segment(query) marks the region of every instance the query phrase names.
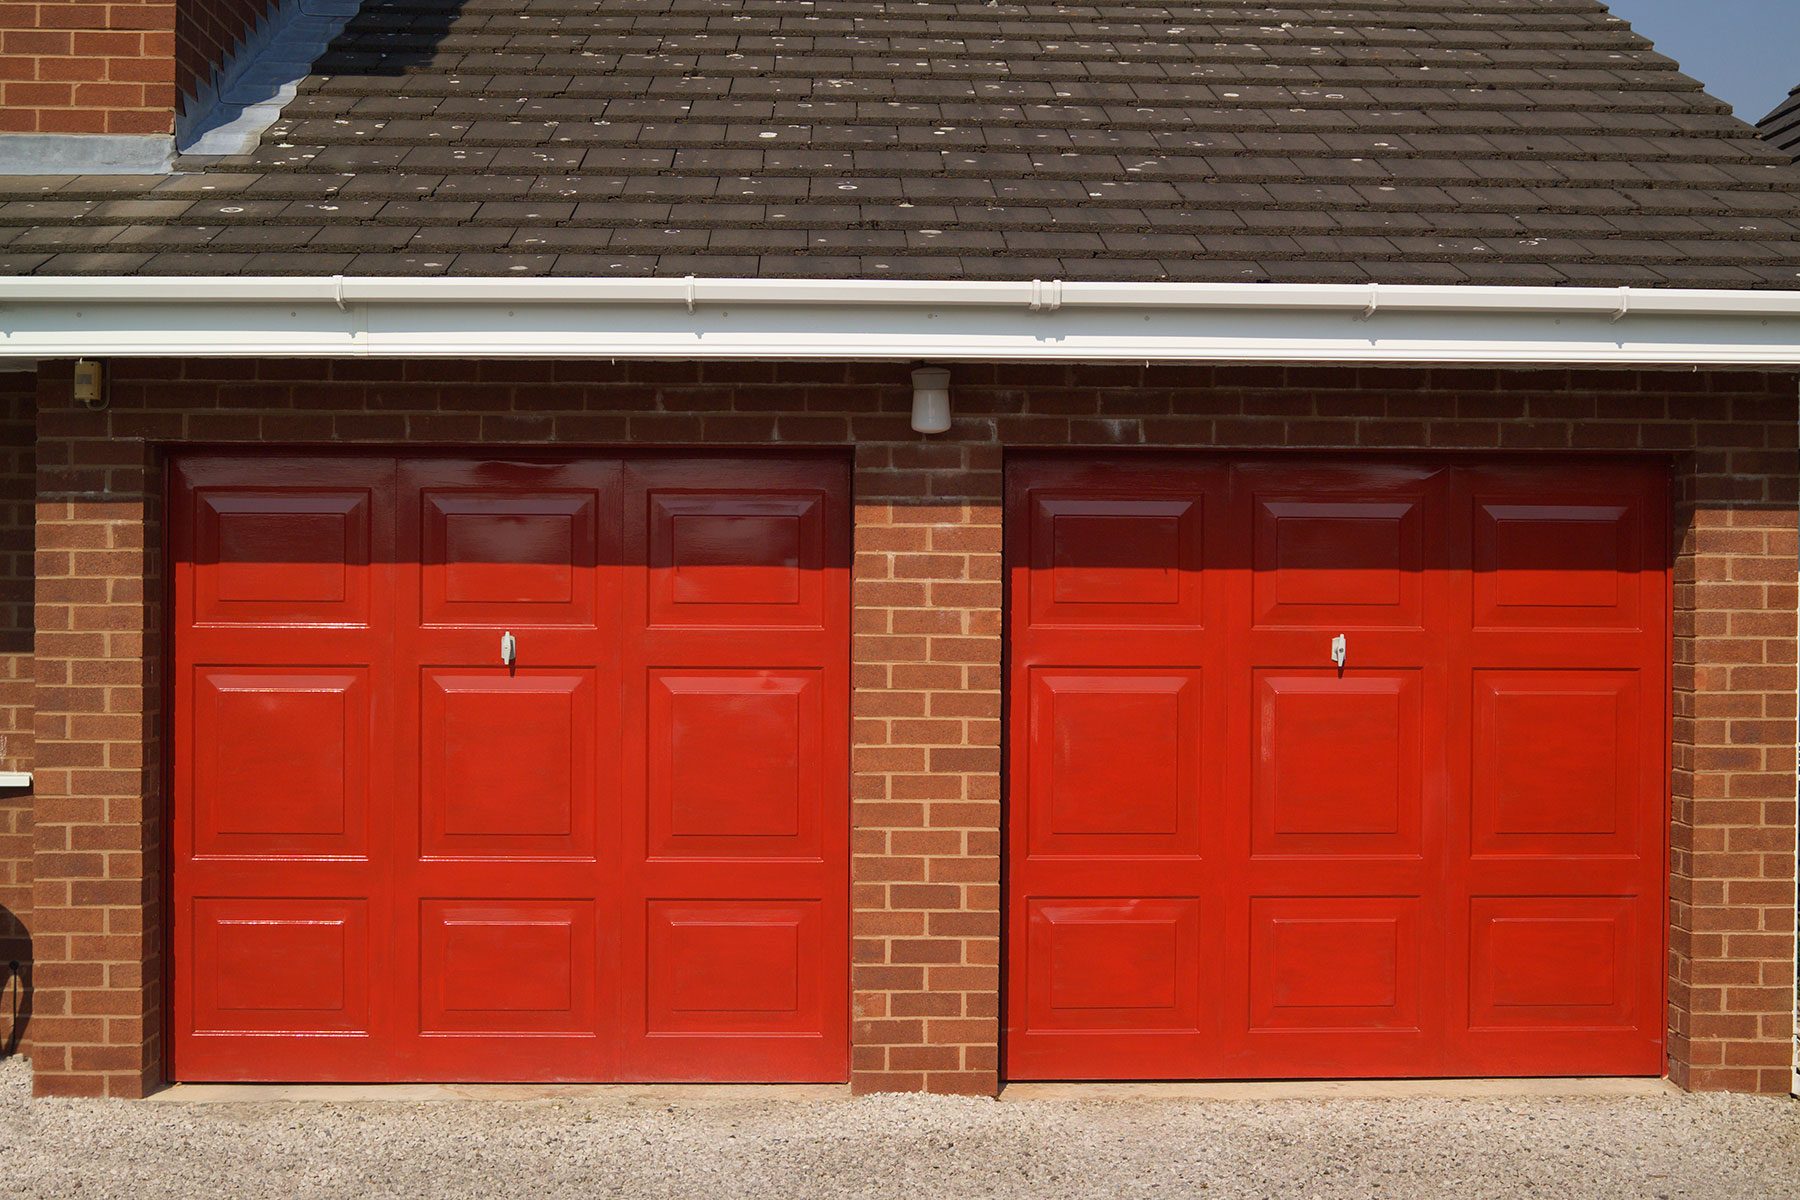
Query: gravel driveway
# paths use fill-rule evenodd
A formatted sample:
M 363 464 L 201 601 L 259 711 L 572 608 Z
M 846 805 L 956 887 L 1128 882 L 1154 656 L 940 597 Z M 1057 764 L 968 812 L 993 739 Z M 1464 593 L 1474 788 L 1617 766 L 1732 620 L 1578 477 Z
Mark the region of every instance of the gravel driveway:
M 1010 1102 L 905 1095 L 823 1100 L 572 1100 L 361 1103 L 146 1104 L 29 1100 L 26 1066 L 0 1062 L 0 1195 L 24 1197 L 281 1197 L 766 1197 L 1029 1198 L 1196 1197 L 1375 1198 L 1793 1197 L 1800 1194 L 1800 1104 L 1782 1099 L 1677 1096 L 1621 1099 L 1039 1100 Z

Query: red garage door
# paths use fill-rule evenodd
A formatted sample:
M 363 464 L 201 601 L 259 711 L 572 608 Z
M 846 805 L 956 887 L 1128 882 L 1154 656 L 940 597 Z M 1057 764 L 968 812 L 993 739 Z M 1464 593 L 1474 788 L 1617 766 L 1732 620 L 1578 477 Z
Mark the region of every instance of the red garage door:
M 1202 1078 L 1658 1074 L 1662 1071 L 1668 573 L 1665 487 L 1658 471 L 1623 465 L 1483 466 L 1139 458 L 1109 462 L 1027 459 L 1009 467 L 1007 516 L 1011 614 L 1007 1066 L 1012 1078 Z
M 847 1069 L 847 471 L 828 460 L 608 459 L 498 461 L 337 456 L 186 458 L 176 468 L 171 508 L 174 579 L 173 1036 L 177 1078 L 232 1080 L 843 1080 Z

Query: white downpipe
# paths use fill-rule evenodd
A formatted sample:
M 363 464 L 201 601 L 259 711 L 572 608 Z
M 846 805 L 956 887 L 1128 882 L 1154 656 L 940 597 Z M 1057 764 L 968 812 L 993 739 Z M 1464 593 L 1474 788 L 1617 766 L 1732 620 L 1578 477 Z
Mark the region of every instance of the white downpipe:
M 477 279 L 326 276 L 309 278 L 22 277 L 0 280 L 0 358 L 133 356 L 314 356 L 1045 359 L 1075 361 L 1446 362 L 1715 365 L 1800 365 L 1800 292 L 1447 286 L 721 279 Z

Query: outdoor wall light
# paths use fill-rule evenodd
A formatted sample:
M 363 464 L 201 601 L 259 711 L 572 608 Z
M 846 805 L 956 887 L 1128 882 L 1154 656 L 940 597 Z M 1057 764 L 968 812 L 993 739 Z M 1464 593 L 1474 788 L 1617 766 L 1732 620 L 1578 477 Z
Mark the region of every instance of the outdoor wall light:
M 911 420 L 911 428 L 918 433 L 933 434 L 946 432 L 951 427 L 951 413 L 949 389 L 950 371 L 942 368 L 922 368 L 912 371 L 913 396 Z
M 72 391 L 75 401 L 90 410 L 101 410 L 107 406 L 104 382 L 104 369 L 98 361 L 83 359 L 75 363 Z

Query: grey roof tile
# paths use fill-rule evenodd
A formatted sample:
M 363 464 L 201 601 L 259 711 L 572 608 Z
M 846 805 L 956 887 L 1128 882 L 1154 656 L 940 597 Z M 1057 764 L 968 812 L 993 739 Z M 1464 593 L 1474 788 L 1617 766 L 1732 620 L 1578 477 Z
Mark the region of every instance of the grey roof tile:
M 1065 6 L 1024 0 L 592 0 L 366 0 L 259 146 L 248 155 L 181 159 L 176 176 L 0 178 L 0 273 L 81 272 L 834 276 L 1526 283 L 1800 288 L 1800 167 L 1800 91 L 1763 123 L 1763 141 L 1594 0 L 1374 0 L 1333 8 L 1236 0 L 1166 8 L 1119 0 Z
M 1777 150 L 1800 162 L 1800 86 L 1797 86 L 1784 102 L 1779 105 L 1759 122 L 1758 129 L 1765 141 Z

